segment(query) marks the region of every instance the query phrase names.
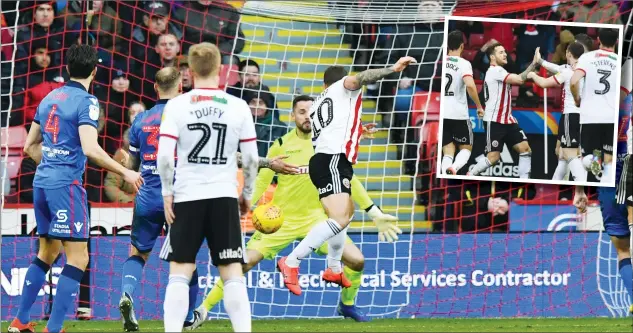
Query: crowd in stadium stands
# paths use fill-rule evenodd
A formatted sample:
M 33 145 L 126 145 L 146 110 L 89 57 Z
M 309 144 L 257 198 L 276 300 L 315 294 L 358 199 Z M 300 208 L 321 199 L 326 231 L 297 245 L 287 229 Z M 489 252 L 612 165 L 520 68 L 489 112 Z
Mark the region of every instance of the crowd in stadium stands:
M 69 81 L 64 65 L 64 50 L 74 43 L 89 43 L 98 49 L 101 62 L 91 91 L 102 103 L 98 130 L 103 148 L 121 163 L 126 163 L 127 131 L 135 115 L 153 106 L 156 99 L 153 83 L 155 73 L 164 66 L 176 66 L 182 71 L 184 92 L 193 88 L 186 55 L 190 45 L 205 41 L 217 44 L 223 55 L 222 64 L 235 64 L 239 76 L 226 91 L 247 101 L 256 120 L 259 155 L 266 155 L 269 145 L 287 131 L 287 125 L 281 122 L 275 96 L 261 80 L 259 64 L 251 59 L 240 60 L 239 56 L 245 45 L 244 35 L 239 25 L 240 13 L 224 1 L 139 1 L 74 1 L 70 0 L 44 1 L 3 1 L 1 61 L 11 61 L 14 52 L 13 35 L 17 34 L 15 52 L 15 66 L 2 66 L 0 76 L 2 98 L 0 108 L 11 112 L 9 125 L 29 128 L 39 103 L 47 93 Z M 435 65 L 441 51 L 443 23 L 375 25 L 355 23 L 345 25 L 344 43 L 350 43 L 355 71 L 383 66 L 407 55 L 415 57 L 420 65 L 410 66 L 402 76 L 394 75 L 380 84 L 368 87 L 367 98 L 377 98 L 379 112 L 393 112 L 393 117 L 383 117 L 383 127 L 409 127 L 412 95 L 419 91 L 440 91 L 441 67 Z M 482 79 L 489 65 L 485 52 L 488 46 L 498 40 L 509 52 L 508 72 L 519 72 L 529 65 L 534 47 L 540 47 L 544 57 L 558 63 L 565 62 L 564 50 L 577 32 L 595 34 L 595 29 L 573 27 L 561 30 L 551 26 L 525 25 L 497 25 L 490 23 L 469 22 L 452 25 L 450 29 L 460 29 L 466 36 L 465 58 L 472 61 L 476 79 Z M 463 230 L 490 228 L 501 231 L 507 227 L 507 205 L 513 198 L 534 198 L 534 185 L 450 182 L 443 191 L 427 193 L 429 198 L 419 200 L 424 204 L 433 204 L 432 195 L 449 204 L 442 204 L 440 209 L 429 208 L 429 219 L 436 221 L 456 219 L 460 216 Z M 558 4 L 538 8 L 527 14 L 532 18 L 559 21 L 618 23 L 629 18 L 620 17 L 620 11 L 628 12 L 631 4 L 602 0 Z M 84 178 L 90 202 L 133 202 L 134 196 L 118 176 L 106 173 L 91 163 Z M 32 203 L 32 181 L 36 163 L 25 157 L 21 162 L 16 185 L 18 202 Z M 417 158 L 417 144 L 411 142 L 412 133 L 394 130 L 390 134 L 393 143 L 405 143 L 403 158 Z M 524 106 L 538 106 L 540 100 L 531 87 L 521 88 L 515 98 L 516 104 Z M 447 223 L 443 226 L 434 226 L 435 230 L 457 231 Z M 2 112 L 1 126 L 7 126 L 7 112 Z M 357 6 L 367 5 L 367 1 L 356 1 Z M 407 166 L 405 172 L 413 174 L 412 167 Z M 514 14 L 506 18 L 525 18 Z

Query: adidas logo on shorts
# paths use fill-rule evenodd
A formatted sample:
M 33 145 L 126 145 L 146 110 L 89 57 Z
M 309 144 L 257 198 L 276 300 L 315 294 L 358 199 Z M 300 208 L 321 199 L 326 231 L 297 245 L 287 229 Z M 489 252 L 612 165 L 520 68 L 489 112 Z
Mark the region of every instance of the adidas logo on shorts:
M 233 259 L 242 258 L 243 256 L 243 251 L 241 247 L 240 246 L 237 250 L 229 249 L 225 249 L 221 252 L 219 254 L 219 258 L 222 259 Z

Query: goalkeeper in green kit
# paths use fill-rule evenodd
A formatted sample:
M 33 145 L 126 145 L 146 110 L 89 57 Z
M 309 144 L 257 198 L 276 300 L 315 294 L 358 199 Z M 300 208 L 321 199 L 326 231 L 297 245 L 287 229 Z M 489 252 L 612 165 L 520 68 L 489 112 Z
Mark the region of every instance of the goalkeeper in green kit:
M 309 117 L 309 111 L 313 102 L 313 98 L 304 95 L 296 97 L 293 101 L 292 115 L 297 127 L 274 142 L 270 148 L 267 157 L 271 158 L 283 155 L 287 156 L 285 162 L 296 166 L 295 174 L 278 175 L 278 184 L 271 203 L 280 207 L 284 215 L 284 223 L 277 232 L 270 234 L 255 232 L 247 244 L 247 263 L 244 267 L 244 274 L 264 259 L 272 260 L 281 251 L 295 241 L 304 238 L 314 225 L 327 218 L 319 199 L 319 195 L 308 174 L 308 163 L 314 152 L 312 141 L 312 130 Z M 341 299 L 337 312 L 346 318 L 351 318 L 360 323 L 371 320 L 355 306 L 355 301 L 361 282 L 362 273 L 364 268 L 364 256 L 348 236 L 344 249 L 342 260 L 344 264 Z M 352 198 L 374 221 L 378 230 L 380 240 L 391 242 L 398 239 L 401 230 L 395 225 L 396 217 L 383 213 L 379 207 L 374 204 L 358 179 L 354 176 L 351 181 Z M 196 311 L 205 319 L 207 314 L 223 297 L 223 283 L 218 281 L 207 296 L 203 303 Z M 258 174 L 252 203 L 256 203 L 269 186 L 275 175 L 274 171 L 262 168 Z M 314 252 L 321 254 L 327 254 L 328 247 L 326 243 Z M 371 138 L 372 133 L 371 129 L 363 128 L 366 136 Z

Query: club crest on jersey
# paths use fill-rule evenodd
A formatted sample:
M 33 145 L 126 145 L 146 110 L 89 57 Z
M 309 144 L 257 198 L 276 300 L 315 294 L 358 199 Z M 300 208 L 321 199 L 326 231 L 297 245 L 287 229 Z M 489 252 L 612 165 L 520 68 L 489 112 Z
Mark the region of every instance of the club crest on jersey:
M 89 108 L 89 116 L 91 120 L 97 121 L 99 118 L 100 113 L 100 109 L 98 106 L 94 105 L 90 105 Z
M 350 183 L 349 179 L 345 178 L 343 180 L 343 184 L 346 188 L 350 188 Z
M 492 146 L 494 147 L 498 147 L 499 146 L 499 142 L 497 140 L 493 140 L 492 142 Z

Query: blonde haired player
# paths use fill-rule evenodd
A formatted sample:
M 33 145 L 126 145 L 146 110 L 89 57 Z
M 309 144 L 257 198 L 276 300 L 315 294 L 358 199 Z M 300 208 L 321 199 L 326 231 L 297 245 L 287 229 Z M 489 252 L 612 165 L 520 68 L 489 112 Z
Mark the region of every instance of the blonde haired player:
M 161 182 L 166 222 L 171 226 L 160 253 L 162 259 L 170 262 L 170 274 L 164 302 L 164 325 L 166 333 L 182 331 L 189 304 L 189 284 L 196 265 L 196 257 L 205 238 L 209 248 L 211 258 L 225 284 L 225 306 L 234 330 L 240 332 L 251 332 L 251 313 L 247 290 L 243 277 L 242 267 L 244 248 L 239 213 L 247 213 L 250 208 L 258 164 L 255 128 L 249 107 L 243 100 L 230 95 L 219 89 L 220 52 L 214 44 L 202 43 L 190 47 L 188 62 L 194 78 L 194 88 L 189 92 L 172 99 L 166 104 L 161 122 L 157 164 Z M 237 148 L 241 151 L 244 176 L 244 188 L 240 196 L 237 190 Z M 178 176 L 174 183 L 174 149 L 179 158 L 176 170 Z
M 313 103 L 313 97 L 303 95 L 294 98 L 292 114 L 296 127 L 285 135 L 276 140 L 270 148 L 267 157 L 271 159 L 281 155 L 287 155 L 287 162 L 298 166 L 299 175 L 278 175 L 278 183 L 272 202 L 281 208 L 285 220 L 280 230 L 271 234 L 256 232 L 248 242 L 246 251 L 247 263 L 242 266 L 245 273 L 265 259 L 272 260 L 281 251 L 297 240 L 303 239 L 314 225 L 327 218 L 319 199 L 318 191 L 311 182 L 308 173 L 308 163 L 314 152 L 312 141 L 312 129 L 309 117 L 309 111 Z M 361 282 L 362 273 L 364 266 L 364 257 L 358 248 L 353 244 L 351 239 L 347 236 L 341 260 L 345 263 L 344 271 L 346 278 L 351 281 L 351 286 L 342 289 L 341 300 L 338 310 L 340 315 L 362 322 L 370 320 L 354 304 Z M 353 200 L 375 220 L 396 221 L 395 217 L 383 213 L 372 201 L 358 179 L 353 176 L 351 183 Z M 223 298 L 224 286 L 220 280 L 212 289 L 202 304 L 196 311 L 204 317 Z M 252 202 L 257 202 L 269 186 L 275 174 L 274 170 L 262 169 L 258 174 Z M 392 224 L 392 228 L 383 231 L 379 237 L 392 241 L 401 231 Z M 328 248 L 326 243 L 315 250 L 318 254 L 328 254 Z
M 284 277 L 284 285 L 295 295 L 301 295 L 301 289 L 298 284 L 299 262 L 315 249 L 320 248 L 327 240 L 328 244 L 328 267 L 323 275 L 323 280 L 346 287 L 350 286 L 343 273 L 341 262 L 349 219 L 349 213 L 352 208 L 350 182 L 353 176 L 353 166 L 356 162 L 362 129 L 361 122 L 362 86 L 376 81 L 394 73 L 403 71 L 410 63 L 416 63 L 413 57 L 401 57 L 398 62 L 389 68 L 367 70 L 350 77 L 346 70 L 339 66 L 331 66 L 324 72 L 324 90 L 315 101 L 310 110 L 310 117 L 315 145 L 315 154 L 309 160 L 309 177 L 319 192 L 319 197 L 328 217 L 322 222 L 315 225 L 289 256 L 280 259 L 277 265 Z M 379 232 L 390 229 L 391 225 L 389 221 L 382 220 L 376 223 Z

